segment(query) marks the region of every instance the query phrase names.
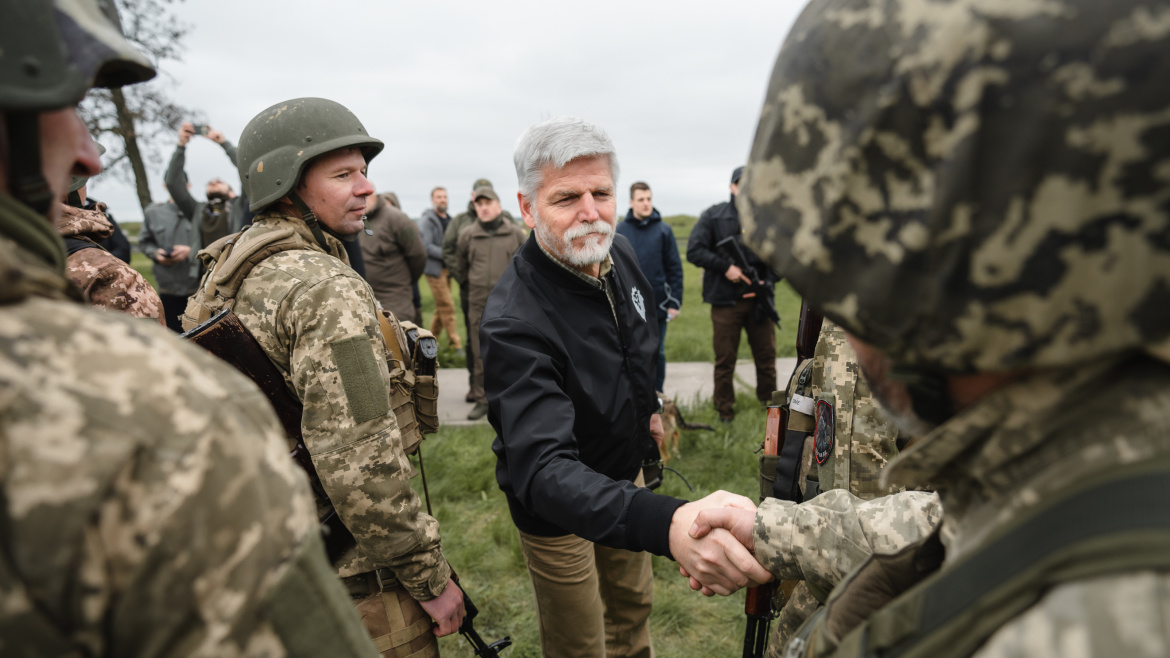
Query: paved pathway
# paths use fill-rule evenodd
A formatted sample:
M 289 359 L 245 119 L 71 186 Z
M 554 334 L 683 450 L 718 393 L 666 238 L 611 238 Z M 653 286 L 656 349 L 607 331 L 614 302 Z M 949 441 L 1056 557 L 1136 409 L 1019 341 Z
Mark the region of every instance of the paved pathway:
M 713 388 L 713 364 L 698 362 L 667 363 L 665 393 L 687 406 L 711 397 Z M 449 368 L 439 370 L 439 414 L 442 425 L 471 425 L 477 422 L 486 423 L 486 418 L 479 421 L 467 421 L 466 416 L 474 405 L 465 402 L 464 398 L 468 390 L 467 370 Z M 736 369 L 736 389 L 754 393 L 755 381 L 755 370 L 751 360 L 740 360 Z M 782 379 L 790 375 L 795 366 L 795 358 L 777 358 L 777 377 Z

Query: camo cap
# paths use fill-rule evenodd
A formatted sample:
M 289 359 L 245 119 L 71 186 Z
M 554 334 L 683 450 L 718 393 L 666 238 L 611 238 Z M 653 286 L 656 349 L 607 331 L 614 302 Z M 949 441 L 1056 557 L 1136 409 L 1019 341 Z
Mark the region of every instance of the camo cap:
M 738 202 L 748 243 L 815 306 L 839 324 L 908 367 L 952 373 L 995 371 L 1073 363 L 1126 349 L 1164 349 L 1170 325 L 1170 7 L 1131 0 L 1016 0 L 1010 1 L 814 0 L 797 20 L 775 65 Z
M 123 38 L 115 7 L 109 0 L 0 0 L 0 45 L 0 108 L 5 110 L 38 112 L 62 108 L 78 103 L 90 87 L 118 87 L 151 79 L 156 73 L 150 62 Z

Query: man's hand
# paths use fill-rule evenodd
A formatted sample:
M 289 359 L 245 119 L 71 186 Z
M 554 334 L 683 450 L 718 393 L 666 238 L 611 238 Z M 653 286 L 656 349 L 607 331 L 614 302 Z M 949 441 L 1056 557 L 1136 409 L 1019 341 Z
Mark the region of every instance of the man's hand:
M 650 419 L 649 428 L 650 434 L 657 445 L 660 455 L 664 449 L 663 444 L 665 437 L 661 414 L 653 414 Z
M 194 125 L 189 122 L 183 122 L 180 127 L 178 135 L 178 143 L 181 147 L 187 145 L 191 137 L 195 134 Z
M 670 550 L 680 566 L 680 573 L 690 579 L 692 589 L 701 589 L 705 595 L 719 594 L 726 596 L 743 587 L 770 581 L 773 577 L 729 531 L 719 528 L 698 539 L 691 537 L 690 531 L 699 512 L 705 509 L 732 507 L 745 510 L 754 516 L 756 505 L 748 498 L 723 491 L 718 491 L 700 500 L 686 504 L 676 510 L 669 531 Z
M 720 529 L 727 530 L 747 549 L 754 552 L 754 529 L 755 511 L 736 507 L 726 507 L 715 509 L 706 509 L 699 512 L 689 532 L 690 537 L 694 539 L 700 539 L 708 535 L 713 529 Z
M 209 129 L 205 136 L 209 139 L 217 143 L 222 145 L 227 138 L 219 131 L 215 129 L 209 127 Z
M 667 322 L 673 321 L 679 314 L 680 310 L 676 308 L 668 308 L 667 311 Z
M 171 255 L 171 260 L 175 262 L 187 261 L 192 249 L 187 245 L 173 245 Z
M 438 638 L 457 632 L 466 613 L 463 601 L 463 593 L 454 580 L 449 580 L 447 586 L 439 596 L 429 601 L 420 602 L 421 607 L 437 623 L 434 633 Z
M 751 281 L 742 271 L 738 266 L 732 264 L 725 273 L 725 277 L 732 282 L 741 282 L 750 285 Z

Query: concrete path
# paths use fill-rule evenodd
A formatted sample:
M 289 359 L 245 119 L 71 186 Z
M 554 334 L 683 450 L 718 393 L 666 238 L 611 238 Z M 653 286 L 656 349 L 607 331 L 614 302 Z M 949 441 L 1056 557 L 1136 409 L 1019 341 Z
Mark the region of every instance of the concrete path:
M 711 398 L 713 387 L 713 364 L 698 362 L 667 363 L 665 393 L 685 405 L 692 405 Z M 439 370 L 439 417 L 442 425 L 472 425 L 477 422 L 486 424 L 486 417 L 478 421 L 469 421 L 465 418 L 474 405 L 464 400 L 468 390 L 467 370 L 449 368 Z M 736 369 L 736 390 L 754 393 L 756 379 L 754 365 L 750 360 L 739 360 Z M 789 377 L 796 364 L 794 357 L 777 359 L 778 380 Z

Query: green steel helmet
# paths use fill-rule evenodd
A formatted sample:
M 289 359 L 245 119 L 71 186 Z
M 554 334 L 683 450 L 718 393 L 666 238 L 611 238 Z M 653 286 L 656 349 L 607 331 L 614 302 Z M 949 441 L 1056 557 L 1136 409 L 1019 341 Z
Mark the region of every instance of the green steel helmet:
M 314 158 L 338 149 L 356 147 L 361 149 L 368 164 L 383 148 L 383 143 L 369 136 L 355 115 L 339 103 L 322 98 L 298 98 L 275 104 L 260 113 L 247 124 L 239 140 L 238 149 L 239 174 L 252 211 L 259 211 L 292 192 L 308 162 Z
M 1012 2 L 877 0 L 813 0 L 799 17 L 778 55 L 737 202 L 748 243 L 818 310 L 913 373 L 960 374 L 1049 367 L 1138 350 L 1165 354 L 1170 332 L 1170 45 L 1170 7 L 1138 0 L 1019 0 Z
M 150 62 L 123 38 L 113 0 L 0 0 L 0 67 L 0 110 L 21 112 L 40 112 L 78 104 L 90 87 L 118 87 L 154 78 L 155 71 Z

